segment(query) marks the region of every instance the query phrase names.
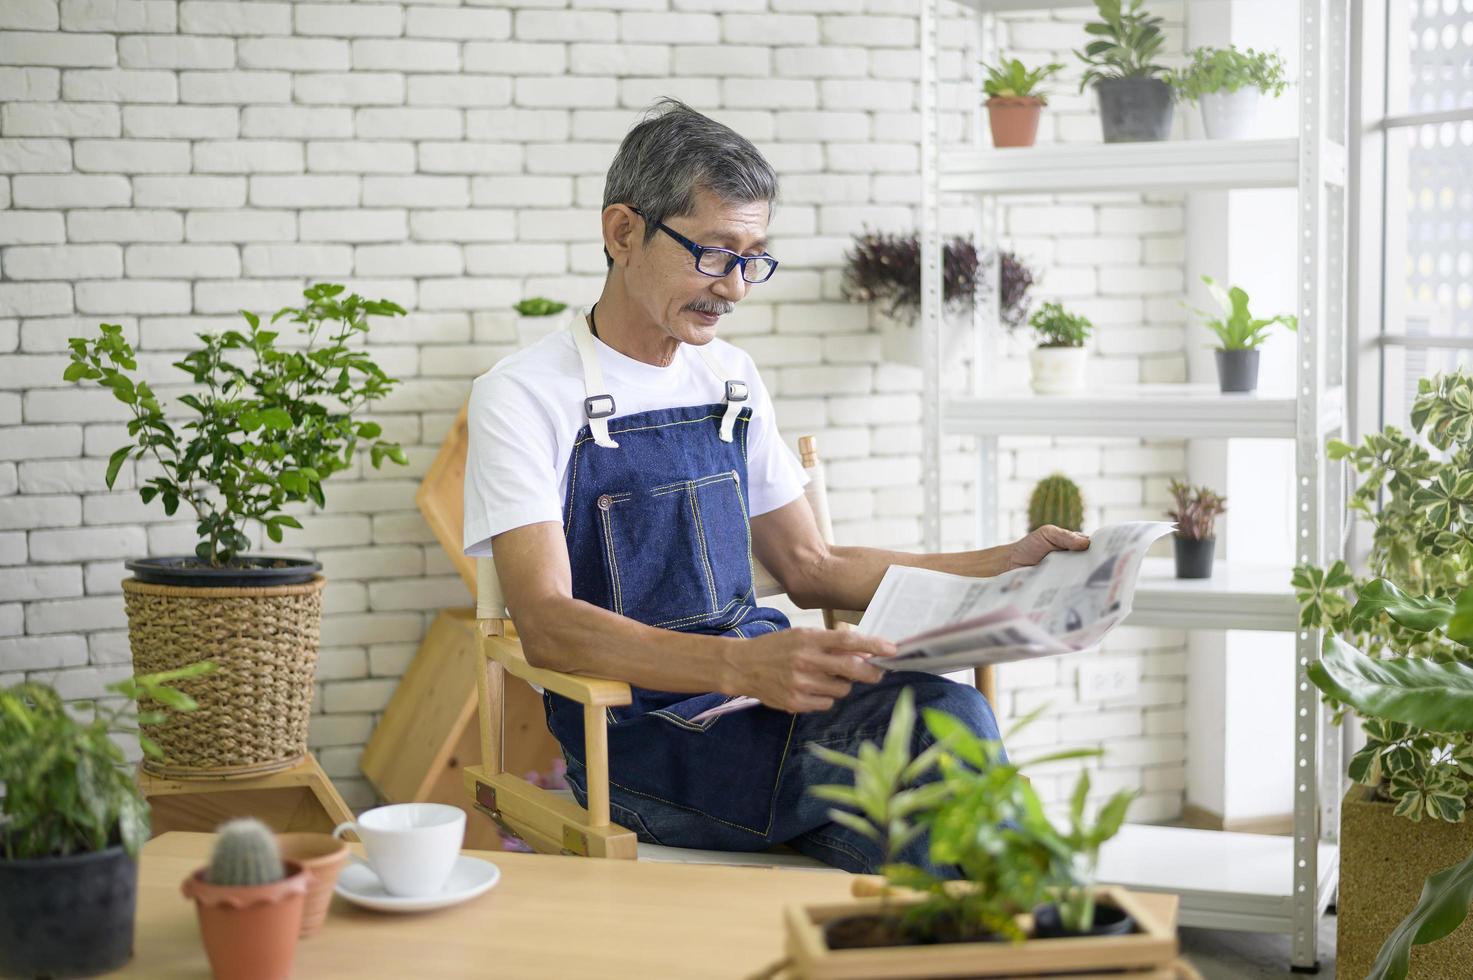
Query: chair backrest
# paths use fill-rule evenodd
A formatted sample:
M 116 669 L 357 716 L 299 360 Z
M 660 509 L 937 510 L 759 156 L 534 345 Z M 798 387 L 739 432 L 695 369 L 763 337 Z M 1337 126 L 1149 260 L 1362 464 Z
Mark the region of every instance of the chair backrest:
M 811 478 L 804 490 L 825 541 L 832 542 L 832 525 L 828 505 L 826 482 L 823 465 L 818 456 L 814 436 L 803 436 L 799 440 L 802 463 Z M 501 619 L 507 617 L 506 604 L 493 559 L 485 556 L 476 559 L 477 599 L 477 619 Z M 754 558 L 755 586 L 758 598 L 784 593 L 783 586 Z

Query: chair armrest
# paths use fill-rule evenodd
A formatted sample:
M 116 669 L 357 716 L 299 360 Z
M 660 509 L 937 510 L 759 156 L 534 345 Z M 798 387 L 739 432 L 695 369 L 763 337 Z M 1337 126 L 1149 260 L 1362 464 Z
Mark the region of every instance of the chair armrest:
M 846 623 L 852 625 L 857 625 L 861 620 L 864 614 L 863 611 L 853 610 L 832 610 L 832 616 L 836 621 Z
M 510 673 L 528 682 L 583 704 L 593 706 L 618 706 L 631 704 L 632 698 L 630 686 L 625 682 L 534 667 L 527 662 L 519 640 L 505 636 L 481 635 L 481 648 L 484 655 L 500 664 Z

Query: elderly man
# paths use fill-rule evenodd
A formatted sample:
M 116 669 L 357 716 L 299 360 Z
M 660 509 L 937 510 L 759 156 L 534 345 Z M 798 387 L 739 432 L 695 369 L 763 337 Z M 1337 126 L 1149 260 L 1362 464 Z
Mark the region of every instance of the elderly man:
M 779 842 L 850 871 L 872 871 L 882 859 L 872 841 L 830 820 L 808 786 L 850 778 L 804 749 L 814 743 L 853 753 L 862 740 L 881 737 L 900 689 L 910 687 L 918 705 L 948 711 L 985 737 L 999 737 L 992 709 L 976 689 L 929 674 L 881 671 L 869 661 L 894 654 L 893 644 L 855 632 L 792 628 L 784 614 L 755 601 L 751 557 L 760 559 L 800 607 L 864 608 L 891 563 L 984 577 L 1036 562 L 1053 549 L 1085 549 L 1088 538 L 1049 526 L 1009 545 L 974 552 L 922 555 L 825 544 L 801 489 L 807 478 L 779 434 L 770 397 L 750 356 L 716 337 L 719 320 L 778 270 L 766 239 L 778 180 L 759 150 L 737 133 L 674 100 L 664 100 L 624 138 L 607 175 L 601 219 L 608 274 L 600 297 L 572 326 L 506 358 L 475 382 L 470 400 L 465 512 L 467 554 L 492 556 L 529 663 L 630 682 L 634 701 L 608 713 L 612 816 L 648 843 L 730 850 L 761 850 Z M 580 801 L 587 802 L 580 707 L 550 692 L 544 697 L 548 723 L 567 757 L 569 781 Z M 755 696 L 763 705 L 698 721 L 700 713 L 737 695 Z M 904 857 L 927 865 L 922 840 Z

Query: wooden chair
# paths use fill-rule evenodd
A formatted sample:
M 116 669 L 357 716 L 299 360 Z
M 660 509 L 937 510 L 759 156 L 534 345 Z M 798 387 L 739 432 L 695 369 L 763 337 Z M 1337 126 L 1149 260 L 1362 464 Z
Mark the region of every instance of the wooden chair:
M 606 708 L 631 703 L 630 686 L 625 682 L 539 668 L 528 664 L 506 608 L 492 559 L 477 558 L 478 605 L 477 615 L 483 664 L 477 675 L 482 765 L 464 768 L 464 783 L 477 807 L 539 852 L 613 858 L 818 867 L 820 863 L 797 854 L 774 851 L 757 853 L 713 852 L 638 844 L 634 832 L 610 822 Z M 566 697 L 583 705 L 588 807 L 579 807 L 570 794 L 553 792 L 534 785 L 503 768 L 504 683 L 506 673 Z M 825 479 L 813 436 L 799 439 L 801 459 L 811 478 L 804 490 L 826 541 L 833 541 Z M 756 592 L 759 598 L 783 594 L 782 586 L 754 559 Z M 822 610 L 826 628 L 844 628 L 860 620 L 860 611 Z M 976 684 L 991 699 L 991 668 L 977 671 Z

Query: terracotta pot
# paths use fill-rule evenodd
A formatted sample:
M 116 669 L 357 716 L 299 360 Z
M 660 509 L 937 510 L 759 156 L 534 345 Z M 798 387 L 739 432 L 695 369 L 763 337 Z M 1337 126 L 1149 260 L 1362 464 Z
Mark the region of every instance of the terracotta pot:
M 349 857 L 347 843 L 324 833 L 294 832 L 277 834 L 276 838 L 282 859 L 300 864 L 311 874 L 311 882 L 304 901 L 300 935 L 305 939 L 320 930 L 326 918 L 336 882 Z
M 996 96 L 988 99 L 985 104 L 989 112 L 989 120 L 994 148 L 1034 146 L 1044 101 L 1037 97 Z
M 302 921 L 303 903 L 312 875 L 296 862 L 286 862 L 287 878 L 266 885 L 246 886 L 213 885 L 204 879 L 208 868 L 201 867 L 181 884 L 184 896 L 194 899 L 206 952 L 215 980 L 284 980 L 289 977 Z

